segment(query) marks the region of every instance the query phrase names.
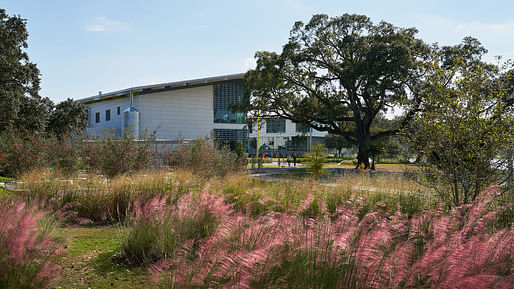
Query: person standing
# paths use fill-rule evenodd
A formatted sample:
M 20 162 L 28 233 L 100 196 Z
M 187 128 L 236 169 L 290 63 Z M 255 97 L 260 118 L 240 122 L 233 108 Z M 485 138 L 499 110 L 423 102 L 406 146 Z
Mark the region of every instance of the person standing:
M 297 159 L 296 155 L 295 153 L 293 157 L 294 167 L 296 167 Z
M 291 156 L 289 153 L 287 157 L 288 167 L 290 167 L 291 160 Z

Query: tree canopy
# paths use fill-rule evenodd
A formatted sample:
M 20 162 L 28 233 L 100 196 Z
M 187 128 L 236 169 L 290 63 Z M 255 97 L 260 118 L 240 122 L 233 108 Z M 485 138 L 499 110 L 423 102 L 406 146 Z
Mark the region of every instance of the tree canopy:
M 481 57 L 486 51 L 476 39 L 465 38 L 462 44 L 452 47 L 445 47 L 436 50 L 437 54 L 430 66 L 431 73 L 427 78 L 426 92 L 420 115 L 413 124 L 412 132 L 417 150 L 424 155 L 425 175 L 448 205 L 457 205 L 472 202 L 486 186 L 506 180 L 505 169 L 509 160 L 506 152 L 511 151 L 514 140 L 514 108 L 509 101 L 512 96 L 510 81 L 511 77 L 508 71 L 512 66 L 508 63 L 503 67 L 482 62 Z
M 59 135 L 83 130 L 87 126 L 86 113 L 82 105 L 69 100 L 56 105 L 48 98 L 39 96 L 40 82 L 40 73 L 36 65 L 30 61 L 28 54 L 24 51 L 28 46 L 27 42 L 28 34 L 26 27 L 26 20 L 18 16 L 9 16 L 4 9 L 0 9 L 0 132 L 10 130 L 14 132 L 23 134 L 44 133 L 55 133 Z
M 400 127 L 406 124 L 420 106 L 420 81 L 423 70 L 423 63 L 429 55 L 430 48 L 422 41 L 414 37 L 418 30 L 411 28 L 398 28 L 387 22 L 381 22 L 375 26 L 367 16 L 344 14 L 343 16 L 330 18 L 326 15 L 321 14 L 313 16 L 309 23 L 296 22 L 291 31 L 289 41 L 285 44 L 281 53 L 262 51 L 256 53 L 257 67 L 245 74 L 245 83 L 248 93 L 244 107 L 254 117 L 282 117 L 298 123 L 305 123 L 318 130 L 340 135 L 353 145 L 359 148 L 358 159 L 359 165 L 369 168 L 367 146 L 374 140 L 397 133 Z M 398 127 L 373 133 L 370 129 L 374 120 L 379 113 L 385 112 L 392 106 L 401 107 L 404 112 Z
M 4 9 L 0 9 L 0 131 L 18 124 L 20 112 L 23 113 L 23 107 L 27 110 L 34 104 L 35 100 L 39 98 L 38 92 L 40 87 L 39 71 L 34 63 L 30 63 L 27 53 L 23 50 L 28 47 L 27 42 L 28 33 L 25 26 L 26 22 L 18 16 L 9 17 Z

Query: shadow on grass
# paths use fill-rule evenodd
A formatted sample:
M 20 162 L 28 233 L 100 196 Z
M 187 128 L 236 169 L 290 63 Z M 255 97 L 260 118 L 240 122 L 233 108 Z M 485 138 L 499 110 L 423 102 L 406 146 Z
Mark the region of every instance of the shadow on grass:
M 117 264 L 111 263 L 111 256 L 119 252 L 121 243 L 121 235 L 119 229 L 110 227 L 100 227 L 98 228 L 67 228 L 63 229 L 63 233 L 72 241 L 69 244 L 69 252 L 61 264 L 65 270 L 63 276 L 58 285 L 63 288 L 148 288 L 148 283 L 147 271 L 143 268 L 132 268 Z

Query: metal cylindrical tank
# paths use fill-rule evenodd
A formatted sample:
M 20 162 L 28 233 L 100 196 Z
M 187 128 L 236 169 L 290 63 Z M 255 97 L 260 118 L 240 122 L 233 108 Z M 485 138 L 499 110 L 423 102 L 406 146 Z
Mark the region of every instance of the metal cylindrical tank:
M 132 106 L 129 107 L 123 111 L 122 116 L 122 136 L 126 136 L 124 135 L 129 134 L 135 139 L 139 139 L 139 131 L 140 117 L 140 113 L 137 109 Z

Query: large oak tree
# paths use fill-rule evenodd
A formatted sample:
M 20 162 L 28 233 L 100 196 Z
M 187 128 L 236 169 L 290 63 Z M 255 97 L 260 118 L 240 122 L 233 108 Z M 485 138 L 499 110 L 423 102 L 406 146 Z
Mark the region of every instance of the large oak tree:
M 430 48 L 422 41 L 414 37 L 418 30 L 411 28 L 398 28 L 389 23 L 381 22 L 376 26 L 367 16 L 346 14 L 342 16 L 331 18 L 322 14 L 313 16 L 309 23 L 296 22 L 291 31 L 289 41 L 284 45 L 282 53 L 262 51 L 256 53 L 257 67 L 245 74 L 245 83 L 248 93 L 246 101 L 237 108 L 249 111 L 250 117 L 279 117 L 306 124 L 318 130 L 340 135 L 350 143 L 358 147 L 358 166 L 369 169 L 368 152 L 369 144 L 378 139 L 395 134 L 405 125 L 418 109 L 421 102 L 420 90 L 424 61 L 429 55 Z M 393 106 L 403 113 L 397 127 L 372 133 L 370 129 L 377 115 L 386 111 Z

